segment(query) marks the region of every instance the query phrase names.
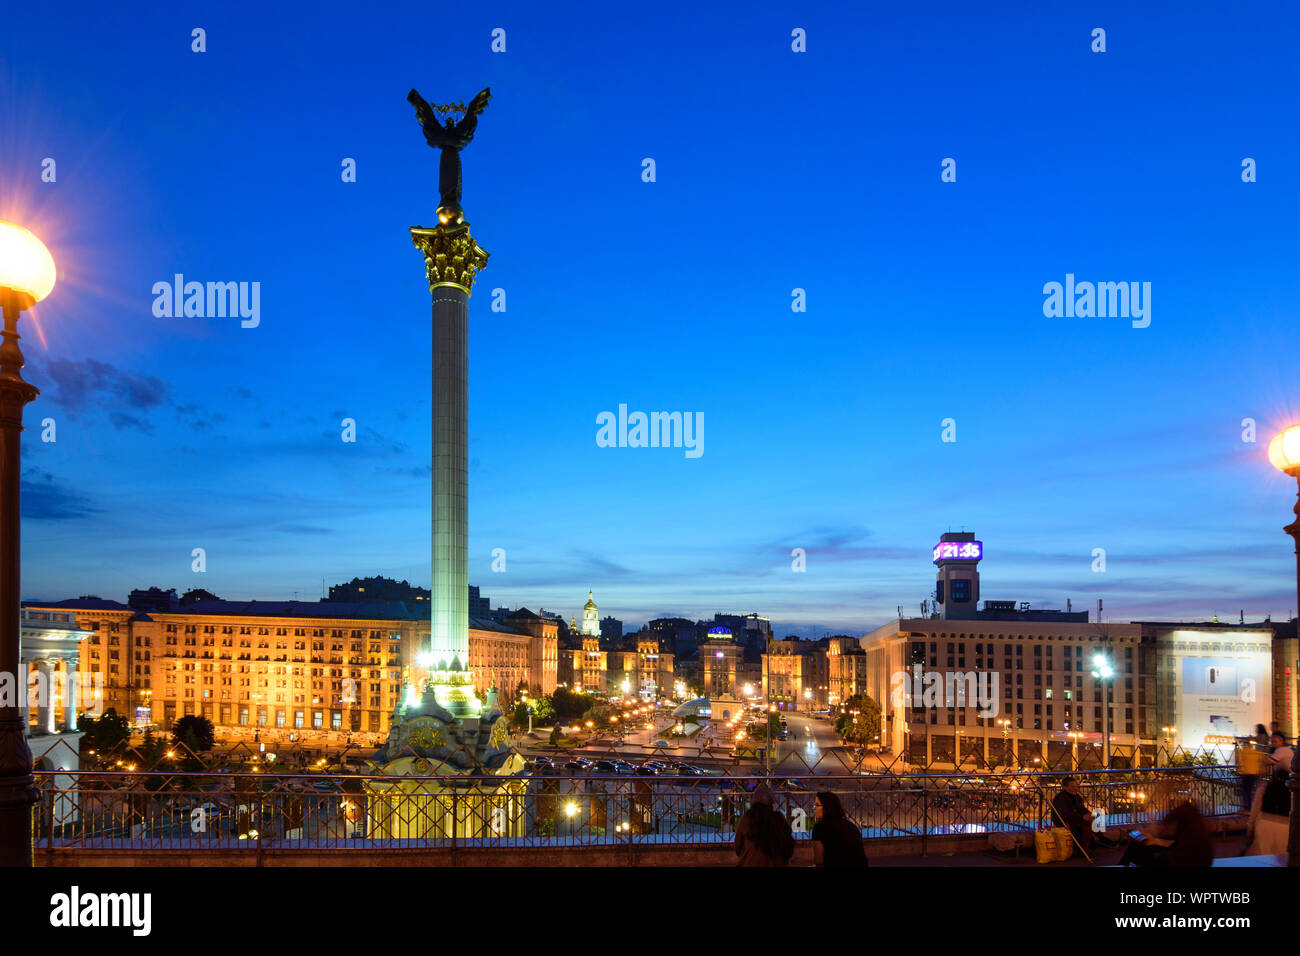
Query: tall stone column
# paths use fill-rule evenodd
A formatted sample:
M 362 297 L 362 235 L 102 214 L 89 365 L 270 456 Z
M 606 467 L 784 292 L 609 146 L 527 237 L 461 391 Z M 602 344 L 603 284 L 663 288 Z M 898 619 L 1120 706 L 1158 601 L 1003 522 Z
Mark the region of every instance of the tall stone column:
M 73 732 L 77 730 L 77 703 L 78 669 L 76 660 L 69 659 L 64 661 L 65 674 L 64 695 L 64 713 L 63 730 Z
M 24 737 L 28 734 L 31 719 L 30 708 L 31 686 L 31 667 L 30 662 L 24 661 L 20 663 L 19 680 L 22 695 L 18 703 L 17 709 Z
M 54 695 L 55 687 L 53 662 L 48 659 L 42 659 L 37 662 L 39 678 L 38 683 L 37 724 L 39 733 L 50 734 L 55 733 L 55 718 Z
M 471 236 L 467 222 L 430 228 L 411 227 L 412 242 L 423 252 L 432 299 L 433 347 L 432 421 L 432 515 L 431 680 L 445 689 L 438 694 L 440 702 L 459 717 L 477 713 L 469 670 L 467 536 L 468 529 L 467 458 L 468 372 L 468 301 L 477 272 L 486 266 L 488 255 Z

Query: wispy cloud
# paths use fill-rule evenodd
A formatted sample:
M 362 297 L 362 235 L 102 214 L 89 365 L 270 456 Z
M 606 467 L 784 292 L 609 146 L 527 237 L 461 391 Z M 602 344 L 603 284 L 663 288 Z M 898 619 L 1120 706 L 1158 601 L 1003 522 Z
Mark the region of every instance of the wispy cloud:
M 22 475 L 20 488 L 22 517 L 38 520 L 72 520 L 84 518 L 99 513 L 100 509 L 93 506 L 87 496 L 68 488 L 58 479 L 48 472 L 30 467 Z

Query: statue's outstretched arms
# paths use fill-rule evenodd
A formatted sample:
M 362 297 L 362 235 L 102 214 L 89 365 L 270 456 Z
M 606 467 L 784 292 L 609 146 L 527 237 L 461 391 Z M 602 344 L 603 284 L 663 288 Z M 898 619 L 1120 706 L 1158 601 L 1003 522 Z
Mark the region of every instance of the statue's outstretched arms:
M 424 131 L 426 139 L 430 146 L 436 147 L 440 145 L 442 127 L 434 113 L 433 109 L 420 95 L 416 90 L 412 89 L 408 94 L 407 100 L 415 107 L 417 117 Z
M 413 88 L 409 91 L 407 99 L 415 108 L 418 116 L 423 120 L 424 116 L 432 116 L 432 110 L 429 104 L 420 95 L 417 90 Z
M 467 118 L 471 116 L 475 116 L 485 110 L 489 104 L 491 96 L 490 88 L 485 88 L 476 95 L 471 102 L 467 110 Z

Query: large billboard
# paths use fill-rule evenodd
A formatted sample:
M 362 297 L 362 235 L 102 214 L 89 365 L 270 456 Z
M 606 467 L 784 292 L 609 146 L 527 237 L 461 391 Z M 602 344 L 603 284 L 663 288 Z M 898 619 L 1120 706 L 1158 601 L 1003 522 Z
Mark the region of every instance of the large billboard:
M 1216 748 L 1230 749 L 1238 738 L 1253 736 L 1257 724 L 1268 725 L 1271 718 L 1271 668 L 1270 635 L 1233 635 L 1237 640 L 1223 640 L 1223 634 L 1212 635 L 1217 639 L 1207 643 L 1212 634 L 1178 631 L 1169 649 L 1177 655 L 1173 670 L 1179 681 L 1175 715 L 1176 739 L 1181 746 L 1191 749 Z

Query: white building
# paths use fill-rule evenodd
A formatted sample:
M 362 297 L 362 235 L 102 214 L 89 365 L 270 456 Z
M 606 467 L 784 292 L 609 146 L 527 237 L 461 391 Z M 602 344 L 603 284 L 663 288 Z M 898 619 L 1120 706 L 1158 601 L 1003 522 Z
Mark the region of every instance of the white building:
M 101 702 L 97 688 L 86 688 L 86 694 L 79 698 L 78 675 L 80 645 L 92 632 L 77 628 L 73 612 L 22 609 L 20 620 L 20 647 L 19 658 L 25 695 L 19 704 L 28 728 L 28 744 L 36 770 L 76 772 L 79 768 L 79 748 L 82 735 L 77 728 L 77 714 L 84 698 L 93 701 L 86 709 L 96 713 Z M 42 794 L 42 813 L 51 814 L 54 823 L 74 822 L 77 813 L 76 782 L 72 774 L 56 774 L 53 778 L 53 790 Z

